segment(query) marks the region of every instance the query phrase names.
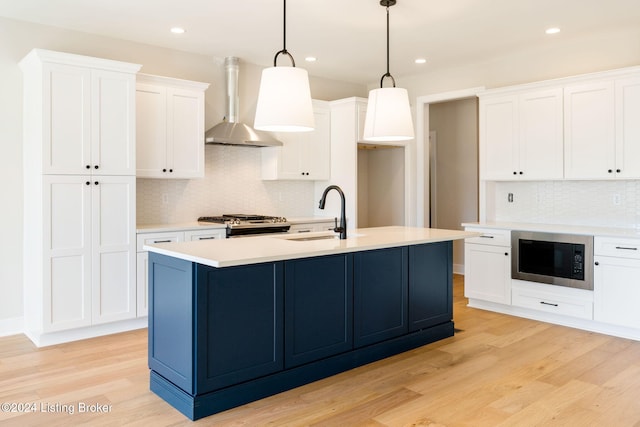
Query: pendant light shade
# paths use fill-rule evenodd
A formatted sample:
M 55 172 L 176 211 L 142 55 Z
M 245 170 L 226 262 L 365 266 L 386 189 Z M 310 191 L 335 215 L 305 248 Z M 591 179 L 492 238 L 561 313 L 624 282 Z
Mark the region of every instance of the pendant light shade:
M 388 88 L 379 88 L 370 91 L 368 101 L 363 138 L 364 140 L 376 142 L 395 141 L 408 140 L 414 137 L 413 125 L 407 90 L 402 88 L 390 87 Z
M 407 89 L 396 88 L 395 80 L 389 71 L 389 7 L 396 4 L 396 0 L 381 0 L 380 5 L 386 7 L 387 17 L 387 71 L 380 80 L 380 88 L 369 91 L 368 103 L 363 137 L 364 141 L 381 142 L 409 140 L 414 138 L 413 125 Z M 384 78 L 391 78 L 393 87 L 383 88 Z
M 310 131 L 314 129 L 314 117 L 307 70 L 295 68 L 295 62 L 292 55 L 286 50 L 286 0 L 283 0 L 284 6 L 283 49 L 275 54 L 273 67 L 263 69 L 258 97 L 254 126 L 257 130 L 284 132 L 293 132 Z M 277 67 L 277 59 L 280 54 L 288 56 L 293 66 Z
M 254 127 L 260 130 L 285 132 L 310 131 L 314 129 L 314 117 L 307 71 L 299 68 L 287 66 L 274 67 L 263 69 L 257 104 Z

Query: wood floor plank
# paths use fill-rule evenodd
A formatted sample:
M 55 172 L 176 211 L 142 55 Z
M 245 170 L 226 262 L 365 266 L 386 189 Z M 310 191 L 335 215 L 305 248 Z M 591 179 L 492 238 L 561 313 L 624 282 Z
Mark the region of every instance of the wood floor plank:
M 467 307 L 463 292 L 463 277 L 454 276 L 454 317 L 457 334 L 453 337 L 194 422 L 190 421 L 149 390 L 149 373 L 147 365 L 147 330 L 142 330 L 38 349 L 23 335 L 0 338 L 0 402 L 73 405 L 74 415 L 64 411 L 0 412 L 0 426 L 73 426 L 77 425 L 152 427 L 197 426 L 427 426 L 431 427 L 484 426 L 640 426 L 640 342 L 632 341 Z M 78 413 L 78 405 L 91 403 L 112 406 L 108 413 Z

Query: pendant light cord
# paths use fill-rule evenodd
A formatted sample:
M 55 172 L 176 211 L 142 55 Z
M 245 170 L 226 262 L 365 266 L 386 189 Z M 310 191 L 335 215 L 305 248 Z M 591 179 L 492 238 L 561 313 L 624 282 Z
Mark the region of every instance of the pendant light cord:
M 390 41 L 389 20 L 389 4 L 392 5 L 396 3 L 387 2 L 386 9 L 386 23 L 387 27 L 386 40 L 386 63 L 387 69 L 385 74 L 381 78 L 380 83 L 380 87 L 383 88 L 383 82 L 386 77 L 390 78 L 394 87 L 396 87 L 395 79 L 393 77 L 390 72 L 390 44 L 389 39 Z M 383 6 L 384 4 L 382 1 L 381 3 Z
M 295 61 L 292 55 L 287 51 L 286 46 L 286 0 L 283 0 L 284 5 L 283 6 L 283 49 L 277 52 L 274 58 L 274 67 L 276 67 L 277 59 L 280 54 L 287 55 L 290 59 L 293 67 L 295 67 Z M 395 87 L 395 81 L 394 84 Z

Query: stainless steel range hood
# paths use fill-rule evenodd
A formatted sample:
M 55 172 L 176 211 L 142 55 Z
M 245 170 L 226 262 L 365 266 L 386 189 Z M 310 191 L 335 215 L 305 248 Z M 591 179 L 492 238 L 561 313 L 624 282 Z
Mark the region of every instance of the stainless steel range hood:
M 225 62 L 226 86 L 227 91 L 226 98 L 226 110 L 227 115 L 222 122 L 207 130 L 205 134 L 205 144 L 214 144 L 245 146 L 260 147 L 281 146 L 283 143 L 274 138 L 268 133 L 256 130 L 249 126 L 243 123 L 237 122 L 238 116 L 238 83 L 239 61 L 237 57 L 226 57 Z

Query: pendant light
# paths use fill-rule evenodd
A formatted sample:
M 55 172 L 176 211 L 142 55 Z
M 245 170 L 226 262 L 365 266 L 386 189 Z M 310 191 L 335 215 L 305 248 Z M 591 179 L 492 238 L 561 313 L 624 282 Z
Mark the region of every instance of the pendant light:
M 372 90 L 369 93 L 363 140 L 378 142 L 407 140 L 414 138 L 414 132 L 407 90 L 402 88 L 396 88 L 395 80 L 389 71 L 389 7 L 396 4 L 396 0 L 381 0 L 380 5 L 386 8 L 387 18 L 387 71 L 380 80 L 380 88 Z M 383 88 L 383 82 L 386 77 L 391 79 L 393 87 Z
M 261 80 L 254 123 L 254 127 L 259 130 L 282 132 L 293 132 L 310 131 L 314 129 L 314 118 L 307 70 L 296 68 L 294 58 L 286 49 L 286 0 L 284 1 L 283 49 L 277 52 L 274 58 L 274 66 L 263 70 Z M 292 66 L 276 66 L 279 54 L 287 55 L 291 61 Z

